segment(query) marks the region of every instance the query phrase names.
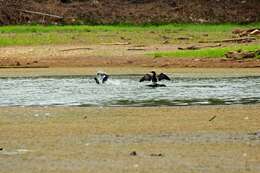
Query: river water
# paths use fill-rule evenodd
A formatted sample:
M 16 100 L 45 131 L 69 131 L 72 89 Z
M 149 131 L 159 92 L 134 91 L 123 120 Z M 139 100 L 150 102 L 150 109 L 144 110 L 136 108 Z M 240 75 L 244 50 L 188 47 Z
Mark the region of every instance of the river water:
M 150 83 L 139 83 L 140 75 L 115 75 L 110 78 L 106 84 L 98 85 L 93 81 L 94 76 L 60 76 L 38 77 L 4 77 L 0 78 L 0 106 L 85 106 L 83 107 L 92 106 L 178 106 L 201 105 L 220 105 L 243 104 L 253 104 L 260 103 L 260 77 L 185 77 L 177 77 L 171 76 L 172 81 L 161 81 L 168 87 L 151 88 L 147 86 Z

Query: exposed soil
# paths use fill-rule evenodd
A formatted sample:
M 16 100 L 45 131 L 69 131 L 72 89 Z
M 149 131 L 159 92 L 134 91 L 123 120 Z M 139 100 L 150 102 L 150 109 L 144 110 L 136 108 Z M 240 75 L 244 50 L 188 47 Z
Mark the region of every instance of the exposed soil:
M 165 45 L 154 45 L 145 47 L 145 50 L 129 50 L 129 45 L 91 45 L 87 46 L 55 45 L 50 46 L 36 46 L 14 47 L 4 47 L 0 48 L 0 68 L 9 67 L 19 68 L 30 67 L 99 67 L 163 67 L 167 68 L 174 67 L 252 67 L 260 67 L 260 59 L 251 59 L 237 60 L 222 58 L 153 58 L 143 54 L 157 50 L 176 50 L 177 46 Z
M 4 1 L 0 1 L 0 24 L 25 24 L 32 23 L 55 24 L 77 24 L 88 23 L 103 24 L 126 23 L 160 23 L 183 22 L 208 23 L 239 22 L 240 23 L 256 22 L 260 20 L 260 0 L 192 0 L 194 1 L 186 0 L 108 0 L 50 0 L 46 1 L 40 0 L 6 0 Z M 51 14 L 51 16 L 47 16 L 39 13 L 44 13 Z
M 239 77 L 256 76 L 260 76 L 260 68 L 166 68 L 136 67 L 123 67 L 120 66 L 116 67 L 76 67 L 70 68 L 66 67 L 66 68 L 61 67 L 51 68 L 0 68 L 0 77 L 27 77 L 36 76 L 34 77 L 41 76 L 64 76 L 91 75 L 95 75 L 97 71 L 104 71 L 111 75 L 115 75 L 144 74 L 152 70 L 159 72 L 169 73 L 174 74 L 175 77 L 199 77 L 197 78 L 206 77 Z
M 213 106 L 191 107 L 153 108 L 92 108 L 54 107 L 0 108 L 1 117 L 0 122 L 1 127 L 0 140 L 0 172 L 19 172 L 24 173 L 39 172 L 116 172 L 177 172 L 242 173 L 246 172 L 253 173 L 260 171 L 259 163 L 260 159 L 259 105 L 244 106 L 239 105 L 235 106 Z M 214 120 L 209 121 L 213 116 L 217 116 Z

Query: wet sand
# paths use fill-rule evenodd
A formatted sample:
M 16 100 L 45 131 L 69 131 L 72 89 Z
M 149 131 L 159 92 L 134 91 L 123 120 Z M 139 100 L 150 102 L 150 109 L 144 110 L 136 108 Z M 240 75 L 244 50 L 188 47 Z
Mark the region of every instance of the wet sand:
M 260 68 L 172 68 L 174 67 L 168 68 L 146 67 L 122 67 L 118 66 L 114 67 L 101 67 L 97 66 L 95 67 L 69 67 L 64 68 L 60 67 L 60 68 L 56 67 L 50 68 L 0 68 L 0 77 L 20 77 L 43 76 L 56 76 L 79 75 L 96 75 L 96 71 L 104 71 L 111 75 L 138 74 L 143 74 L 147 73 L 152 70 L 159 72 L 170 73 L 174 74 L 175 76 L 182 77 L 180 76 L 187 77 L 209 77 L 214 76 L 214 77 L 218 76 L 223 77 L 233 77 L 256 76 L 260 76 Z
M 107 108 L 97 107 L 93 108 L 73 107 L 0 107 L 0 149 L 0 172 L 58 172 L 183 172 L 211 172 L 217 173 L 222 172 L 231 173 L 250 172 L 255 173 L 260 171 L 260 129 L 259 125 L 260 119 L 260 105 L 209 106 L 175 107 L 121 108 Z

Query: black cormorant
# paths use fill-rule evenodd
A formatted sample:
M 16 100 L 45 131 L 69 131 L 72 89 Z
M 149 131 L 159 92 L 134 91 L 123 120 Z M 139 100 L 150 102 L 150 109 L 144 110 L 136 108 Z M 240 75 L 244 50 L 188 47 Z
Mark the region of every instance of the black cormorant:
M 163 73 L 161 73 L 158 75 L 157 76 L 155 71 L 153 71 L 149 72 L 153 74 L 145 74 L 139 81 L 139 82 L 148 81 L 152 81 L 152 84 L 146 86 L 153 87 L 166 87 L 166 85 L 162 84 L 158 84 L 157 81 L 166 80 L 171 80 L 168 76 Z

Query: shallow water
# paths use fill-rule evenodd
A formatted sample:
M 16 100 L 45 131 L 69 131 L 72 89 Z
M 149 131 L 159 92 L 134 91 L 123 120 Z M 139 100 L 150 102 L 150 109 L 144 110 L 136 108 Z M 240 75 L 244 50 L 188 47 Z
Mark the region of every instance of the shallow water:
M 93 76 L 66 76 L 38 77 L 0 78 L 0 106 L 50 106 L 54 105 L 75 106 L 176 106 L 199 105 L 219 105 L 242 104 L 251 104 L 260 103 L 260 77 L 212 77 L 208 78 L 188 77 L 172 77 L 173 81 L 163 81 L 162 83 L 167 85 L 167 87 L 149 88 L 146 83 L 138 83 L 141 76 L 135 75 L 118 75 L 110 78 L 106 84 L 98 85 L 93 81 Z

